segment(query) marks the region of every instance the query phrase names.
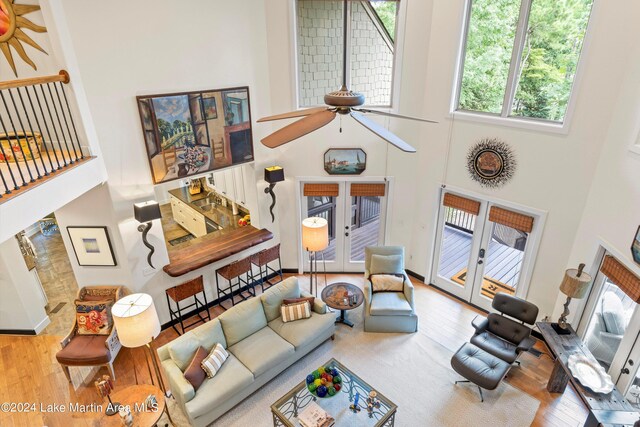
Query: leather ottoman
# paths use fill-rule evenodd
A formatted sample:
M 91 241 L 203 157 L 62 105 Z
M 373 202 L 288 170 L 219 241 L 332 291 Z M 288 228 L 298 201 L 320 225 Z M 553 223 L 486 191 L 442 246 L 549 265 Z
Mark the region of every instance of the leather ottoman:
M 476 384 L 479 388 L 481 399 L 483 402 L 482 388 L 489 390 L 495 389 L 507 373 L 511 365 L 470 343 L 465 343 L 454 355 L 451 360 L 451 365 L 454 370 L 468 381 Z M 465 381 L 456 381 L 456 383 L 461 382 Z

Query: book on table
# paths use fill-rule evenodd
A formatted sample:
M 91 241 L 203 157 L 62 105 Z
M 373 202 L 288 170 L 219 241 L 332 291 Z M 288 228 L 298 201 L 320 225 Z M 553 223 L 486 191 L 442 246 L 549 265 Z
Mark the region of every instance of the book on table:
M 298 420 L 302 427 L 332 427 L 335 423 L 335 419 L 315 402 L 311 402 L 308 407 L 303 410 L 298 416 Z

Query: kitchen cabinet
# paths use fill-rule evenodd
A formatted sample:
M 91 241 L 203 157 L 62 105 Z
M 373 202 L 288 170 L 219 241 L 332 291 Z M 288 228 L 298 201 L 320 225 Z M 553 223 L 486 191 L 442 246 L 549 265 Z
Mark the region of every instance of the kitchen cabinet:
M 213 181 L 214 183 L 212 187 L 216 192 L 230 200 L 245 207 L 247 206 L 247 200 L 245 187 L 244 170 L 242 166 L 237 166 L 221 171 L 213 172 Z
M 206 225 L 204 216 L 190 207 L 185 203 L 173 196 L 171 196 L 171 207 L 174 220 L 181 226 L 196 237 L 201 237 L 207 234 Z
M 246 206 L 246 193 L 244 183 L 244 169 L 240 166 L 233 169 L 234 182 L 235 192 L 235 201 L 242 206 Z

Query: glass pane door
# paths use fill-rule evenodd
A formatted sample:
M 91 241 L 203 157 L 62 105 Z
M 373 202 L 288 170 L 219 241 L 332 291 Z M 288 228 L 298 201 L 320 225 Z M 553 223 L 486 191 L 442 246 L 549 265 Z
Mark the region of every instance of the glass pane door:
M 385 197 L 377 196 L 350 196 L 349 227 L 346 232 L 347 238 L 345 242 L 347 246 L 345 251 L 348 255 L 348 259 L 345 262 L 345 271 L 359 271 L 363 269 L 364 255 L 364 248 L 368 246 L 377 246 L 383 244 Z
M 470 299 L 475 273 L 477 256 L 479 252 L 480 240 L 483 225 L 482 221 L 478 221 L 478 216 L 453 207 L 441 206 L 437 239 L 435 266 L 432 282 L 443 289 L 466 300 Z
M 636 303 L 607 278 L 603 276 L 604 281 L 597 295 L 594 310 L 589 320 L 583 340 L 598 362 L 608 371 L 619 348 L 623 337 L 627 330 L 636 307 Z

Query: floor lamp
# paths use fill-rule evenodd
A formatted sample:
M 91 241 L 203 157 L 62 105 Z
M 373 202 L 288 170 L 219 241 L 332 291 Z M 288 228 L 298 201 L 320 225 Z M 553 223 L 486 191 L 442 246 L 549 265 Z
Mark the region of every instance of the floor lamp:
M 310 217 L 302 220 L 302 244 L 305 250 L 309 252 L 310 272 L 310 293 L 317 296 L 318 277 L 317 270 L 317 253 L 321 252 L 324 260 L 324 255 L 323 251 L 327 248 L 329 244 L 328 223 L 326 219 L 319 217 Z M 314 276 L 315 278 L 315 294 L 314 291 Z M 326 266 L 325 271 L 326 274 Z
M 152 384 L 155 385 L 154 380 L 149 362 L 149 357 L 151 358 L 158 384 L 163 393 L 167 396 L 167 392 L 162 378 L 153 347 L 153 341 L 160 333 L 161 327 L 152 297 L 150 295 L 142 293 L 128 295 L 117 301 L 112 308 L 112 315 L 120 343 L 125 347 L 134 348 L 145 346 L 148 350 L 148 354 L 144 354 Z M 168 409 L 167 414 L 171 420 Z

